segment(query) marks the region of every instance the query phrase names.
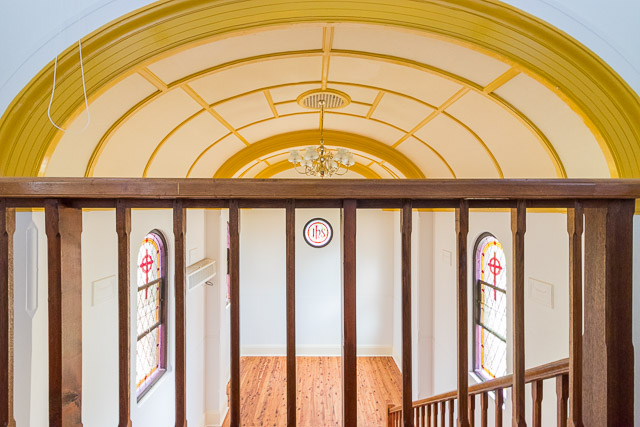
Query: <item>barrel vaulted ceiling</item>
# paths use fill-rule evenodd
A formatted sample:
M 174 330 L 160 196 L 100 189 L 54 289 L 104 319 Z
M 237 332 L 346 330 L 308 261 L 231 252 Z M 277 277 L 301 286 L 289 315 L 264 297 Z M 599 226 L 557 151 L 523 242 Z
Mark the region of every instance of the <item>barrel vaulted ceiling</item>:
M 189 177 L 238 177 L 249 178 L 298 177 L 286 160 L 288 151 L 318 144 L 320 113 L 300 106 L 295 100 L 304 92 L 316 89 L 338 90 L 347 94 L 352 101 L 343 108 L 327 111 L 324 124 L 326 144 L 330 147 L 346 147 L 355 154 L 356 164 L 345 178 L 497 178 L 612 177 L 606 154 L 579 111 L 571 108 L 559 95 L 535 75 L 498 55 L 427 33 L 373 24 L 333 23 L 310 23 L 289 25 L 236 33 L 177 48 L 134 68 L 91 99 L 89 128 L 80 133 L 88 117 L 81 107 L 67 124 L 71 131 L 57 135 L 40 171 L 43 176 Z

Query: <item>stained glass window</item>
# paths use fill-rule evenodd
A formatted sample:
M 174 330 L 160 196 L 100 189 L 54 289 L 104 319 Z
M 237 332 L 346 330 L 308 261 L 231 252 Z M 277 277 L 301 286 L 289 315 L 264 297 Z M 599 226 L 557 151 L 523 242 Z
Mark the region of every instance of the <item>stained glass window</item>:
M 474 257 L 474 339 L 475 372 L 484 379 L 491 379 L 506 375 L 506 264 L 505 255 L 501 244 L 492 234 L 486 233 L 479 237 L 476 243 Z
M 137 335 L 136 358 L 136 373 L 137 395 L 139 399 L 163 373 L 166 367 L 166 314 L 164 297 L 166 276 L 166 256 L 164 239 L 159 231 L 153 231 L 146 235 L 138 252 L 137 265 Z

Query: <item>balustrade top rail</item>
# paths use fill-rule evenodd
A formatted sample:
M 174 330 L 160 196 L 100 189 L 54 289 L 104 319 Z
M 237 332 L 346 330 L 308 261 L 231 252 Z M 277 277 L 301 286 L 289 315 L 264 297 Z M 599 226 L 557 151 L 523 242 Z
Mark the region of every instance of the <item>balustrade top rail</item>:
M 150 199 L 161 200 L 182 199 L 221 200 L 228 199 L 251 200 L 275 200 L 296 199 L 325 200 L 349 198 L 363 200 L 396 200 L 407 199 L 428 201 L 432 200 L 451 201 L 457 199 L 501 199 L 506 201 L 518 199 L 556 201 L 564 199 L 640 199 L 640 179 L 505 179 L 405 180 L 369 180 L 251 179 L 225 179 L 105 178 L 0 178 L 0 198 L 59 198 L 82 199 Z

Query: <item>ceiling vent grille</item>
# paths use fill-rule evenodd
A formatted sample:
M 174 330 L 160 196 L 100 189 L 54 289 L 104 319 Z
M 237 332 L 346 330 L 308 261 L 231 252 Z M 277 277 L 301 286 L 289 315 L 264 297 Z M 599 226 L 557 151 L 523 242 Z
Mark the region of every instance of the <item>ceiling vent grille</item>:
M 321 104 L 323 101 L 325 110 L 342 108 L 350 103 L 351 101 L 350 97 L 345 93 L 334 90 L 315 90 L 302 93 L 297 100 L 298 104 L 305 108 L 318 110 L 321 108 Z

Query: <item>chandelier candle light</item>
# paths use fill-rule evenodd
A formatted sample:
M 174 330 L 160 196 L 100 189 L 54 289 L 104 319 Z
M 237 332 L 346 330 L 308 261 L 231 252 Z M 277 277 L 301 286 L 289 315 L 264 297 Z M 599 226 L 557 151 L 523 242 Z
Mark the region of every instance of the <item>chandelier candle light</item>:
M 309 146 L 302 152 L 295 150 L 290 150 L 288 161 L 292 163 L 295 169 L 298 173 L 310 176 L 329 177 L 334 175 L 339 176 L 344 175 L 355 162 L 353 154 L 344 148 L 338 148 L 335 153 L 325 147 L 323 135 L 324 110 L 326 101 L 322 99 L 318 101 L 320 108 L 320 145 L 317 147 Z

